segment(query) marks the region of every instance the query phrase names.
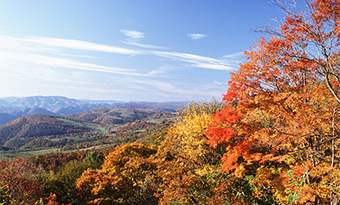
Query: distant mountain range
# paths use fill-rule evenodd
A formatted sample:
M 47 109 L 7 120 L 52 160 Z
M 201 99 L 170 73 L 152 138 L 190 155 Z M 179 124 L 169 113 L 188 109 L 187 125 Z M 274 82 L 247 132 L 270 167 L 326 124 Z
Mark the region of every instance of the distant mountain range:
M 171 112 L 175 112 L 177 108 L 181 105 L 187 104 L 187 102 L 167 102 L 163 103 L 155 102 L 133 102 L 111 101 L 80 100 L 72 99 L 61 96 L 33 96 L 31 97 L 25 97 L 21 98 L 15 97 L 0 98 L 0 124 L 6 123 L 16 119 L 22 116 L 37 114 L 45 114 L 65 116 L 87 111 L 98 108 L 127 108 L 148 110 L 159 111 Z

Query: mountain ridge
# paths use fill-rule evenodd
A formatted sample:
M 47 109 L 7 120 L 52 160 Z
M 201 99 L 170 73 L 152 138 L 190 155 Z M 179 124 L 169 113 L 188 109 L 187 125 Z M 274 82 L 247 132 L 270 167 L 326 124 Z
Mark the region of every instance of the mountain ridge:
M 127 108 L 149 110 L 153 110 L 171 112 L 175 112 L 177 108 L 181 105 L 187 104 L 187 102 L 127 102 L 111 100 L 80 100 L 69 98 L 62 96 L 31 96 L 27 97 L 10 97 L 0 98 L 0 125 L 11 121 L 23 116 L 40 113 L 43 114 L 52 114 L 61 116 L 65 116 L 79 113 L 88 111 L 99 108 Z

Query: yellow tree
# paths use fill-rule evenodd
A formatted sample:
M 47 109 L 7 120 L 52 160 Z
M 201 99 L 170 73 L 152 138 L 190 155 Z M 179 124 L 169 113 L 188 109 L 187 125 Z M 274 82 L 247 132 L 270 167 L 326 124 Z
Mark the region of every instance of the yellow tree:
M 217 111 L 223 109 L 224 105 L 214 100 L 211 102 L 203 102 L 199 104 L 192 102 L 186 108 L 180 109 L 179 115 L 181 116 L 175 125 L 169 129 L 165 138 L 160 144 L 156 155 L 156 159 L 158 163 L 157 176 L 161 177 L 161 189 L 158 195 L 161 204 L 169 204 L 173 203 L 188 204 L 222 204 L 228 198 L 242 198 L 243 202 L 256 203 L 251 195 L 251 191 L 245 180 L 230 180 L 232 177 L 222 172 L 220 161 L 226 148 L 222 142 L 214 148 L 210 146 L 209 140 L 204 132 L 214 123 L 211 115 Z

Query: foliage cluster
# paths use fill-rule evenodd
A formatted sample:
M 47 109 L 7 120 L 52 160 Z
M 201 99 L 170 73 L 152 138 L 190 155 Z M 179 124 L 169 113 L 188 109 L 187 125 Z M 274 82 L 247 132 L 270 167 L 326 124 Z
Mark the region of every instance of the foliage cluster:
M 248 178 L 253 190 L 253 196 L 258 199 L 267 198 L 278 204 L 338 204 L 340 199 L 339 185 L 340 169 L 339 135 L 340 75 L 339 47 L 340 43 L 340 0 L 317 0 L 313 1 L 305 1 L 306 9 L 302 12 L 298 12 L 289 5 L 285 5 L 279 1 L 272 1 L 288 15 L 278 29 L 266 27 L 258 30 L 270 34 L 268 39 L 262 37 L 250 50 L 245 53 L 247 59 L 231 77 L 228 90 L 223 99 L 228 106 L 221 111 L 213 115 L 214 123 L 206 133 L 212 145 L 217 146 L 222 143 L 227 145 L 222 161 L 224 172 L 234 175 L 234 180 Z

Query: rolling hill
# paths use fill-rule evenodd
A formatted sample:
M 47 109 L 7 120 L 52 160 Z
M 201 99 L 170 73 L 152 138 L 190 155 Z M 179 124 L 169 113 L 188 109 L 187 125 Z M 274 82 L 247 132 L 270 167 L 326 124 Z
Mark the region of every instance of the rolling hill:
M 37 138 L 75 133 L 82 133 L 90 131 L 90 128 L 85 126 L 77 125 L 65 122 L 57 118 L 58 117 L 53 115 L 39 114 L 33 114 L 35 115 L 24 116 L 17 119 L 6 124 L 0 125 L 0 145 L 13 148 L 19 148 L 25 144 Z
M 136 122 L 144 124 L 147 127 L 151 129 L 154 125 L 160 124 L 164 119 L 176 117 L 173 113 L 153 111 L 149 110 L 140 110 L 125 108 L 99 108 L 92 110 L 67 116 L 61 116 L 46 114 L 36 114 L 20 117 L 8 123 L 0 125 L 0 146 L 17 149 L 45 147 L 57 147 L 61 148 L 67 145 L 72 147 L 81 144 L 86 147 L 101 143 L 106 139 L 105 143 L 110 143 L 115 140 L 116 134 L 120 127 L 124 127 L 124 125 Z M 130 133 L 130 135 L 134 133 L 133 128 Z M 137 131 L 140 135 L 141 130 Z M 109 136 L 110 140 L 107 140 Z
M 85 112 L 71 115 L 68 116 L 72 118 L 73 118 L 92 122 L 104 125 L 113 124 L 124 124 L 129 122 L 133 122 L 137 120 L 145 119 L 151 115 L 155 114 L 155 111 L 144 111 L 135 109 L 125 108 L 98 108 L 100 109 L 96 109 L 89 111 Z

